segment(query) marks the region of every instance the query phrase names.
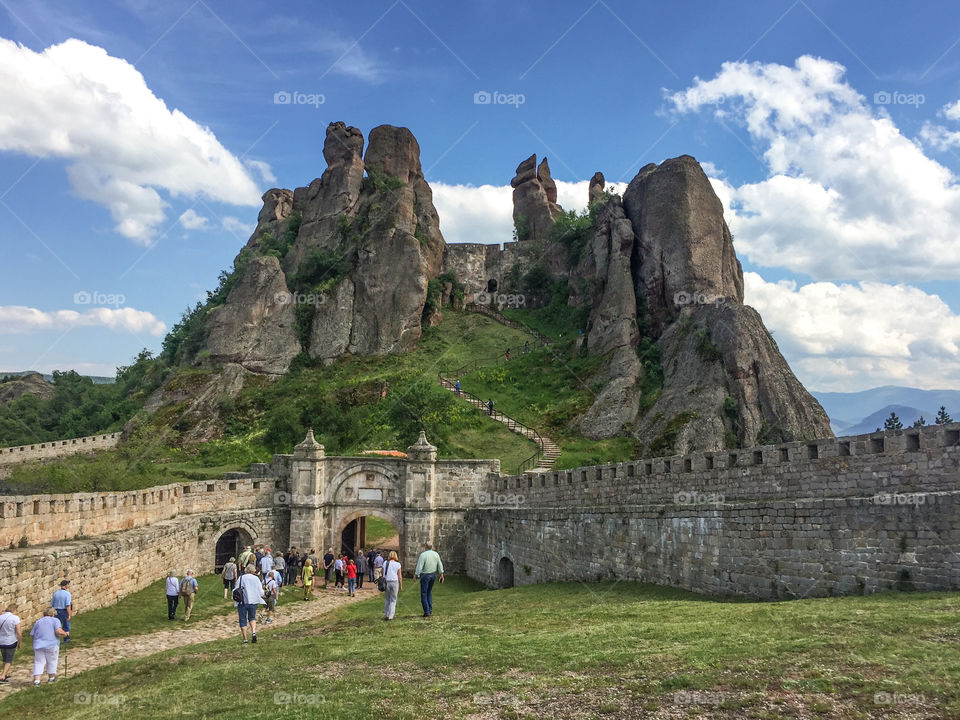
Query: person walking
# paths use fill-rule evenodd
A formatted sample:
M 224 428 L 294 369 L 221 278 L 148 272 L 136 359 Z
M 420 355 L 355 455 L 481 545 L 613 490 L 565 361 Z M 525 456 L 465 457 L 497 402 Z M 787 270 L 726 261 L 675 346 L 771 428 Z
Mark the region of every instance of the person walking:
M 376 551 L 371 548 L 367 554 L 367 562 L 369 577 L 371 584 L 374 580 L 374 562 L 377 555 Z
M 491 397 L 491 399 L 488 399 L 487 408 L 488 406 L 488 413 L 491 417 L 493 416 L 494 408 L 494 402 Z
M 383 574 L 384 559 L 381 553 L 377 552 L 373 562 L 374 569 L 373 578 L 374 581 L 378 580 Z
M 35 622 L 30 632 L 33 638 L 34 660 L 33 686 L 40 686 L 40 676 L 46 672 L 48 678 L 47 683 L 56 683 L 56 677 L 60 647 L 59 638 L 65 639 L 69 637 L 69 631 L 64 630 L 55 608 L 51 606 L 46 609 L 43 616 Z
M 304 600 L 310 599 L 311 595 L 314 573 L 312 561 L 309 557 L 305 559 L 301 572 L 301 580 L 303 584 L 304 592 Z
M 399 593 L 402 589 L 402 581 L 401 566 L 396 551 L 390 550 L 384 569 L 384 577 L 386 582 L 384 616 L 384 621 L 391 621 L 394 617 Z
M 175 620 L 175 614 L 179 603 L 180 587 L 180 583 L 173 570 L 169 570 L 166 578 L 165 591 L 167 600 L 168 616 L 168 620 Z
M 368 564 L 366 556 L 361 548 L 357 555 L 356 562 L 357 576 L 356 574 L 357 585 L 357 589 L 362 589 L 365 576 L 367 573 Z
M 230 557 L 228 562 L 224 566 L 221 573 L 224 587 L 224 599 L 230 599 L 230 595 L 236 581 L 238 573 L 238 567 L 236 563 L 235 557 Z
M 327 552 L 323 557 L 324 579 L 324 589 L 327 589 L 334 571 L 334 566 L 335 558 L 332 551 L 332 548 L 328 548 Z
M 265 582 L 268 575 L 273 569 L 274 559 L 268 548 L 260 558 L 258 567 L 261 574 L 261 578 Z
M 10 603 L 0 615 L 0 656 L 3 664 L 2 673 L 0 677 L 0 684 L 5 684 L 9 682 L 9 675 L 16 650 L 21 649 L 22 643 L 21 618 L 15 614 L 18 606 L 14 603 Z
M 184 606 L 185 614 L 183 620 L 189 621 L 198 587 L 198 583 L 193 575 L 193 571 L 188 569 L 183 579 L 180 584 L 180 595 L 184 601 Z
M 455 388 L 455 393 L 458 397 L 459 396 L 461 395 L 461 383 L 459 379 L 456 381 Z
M 56 614 L 64 630 L 69 634 L 71 627 L 71 622 L 73 611 L 72 595 L 69 591 L 70 581 L 65 579 L 60 584 L 60 589 L 55 592 L 50 605 L 56 610 Z M 70 641 L 68 636 L 65 642 Z
M 337 557 L 334 562 L 335 584 L 335 589 L 342 591 L 344 588 L 344 570 L 345 564 L 342 557 Z
M 414 575 L 420 580 L 421 600 L 423 611 L 423 617 L 431 617 L 433 608 L 432 591 L 435 582 L 438 578 L 440 583 L 444 583 L 444 569 L 440 555 L 433 548 L 432 543 L 426 542 L 424 546 L 424 550 L 419 556 Z
M 505 352 L 505 357 L 506 361 L 510 361 L 511 357 L 509 347 Z
M 346 573 L 348 597 L 355 597 L 357 584 L 358 569 L 353 559 L 352 558 L 347 561 L 345 573 Z
M 240 630 L 243 644 L 248 644 L 247 629 L 249 624 L 251 634 L 250 642 L 257 643 L 257 637 L 256 616 L 259 605 L 267 604 L 263 592 L 263 587 L 256 573 L 256 566 L 251 562 L 246 568 L 244 573 L 239 582 L 242 595 L 241 602 L 237 603 Z
M 266 616 L 265 623 L 270 625 L 273 621 L 273 617 L 279 597 L 279 584 L 276 571 L 271 571 L 264 586 L 264 592 L 266 608 Z
M 238 562 L 238 572 L 248 564 L 250 563 L 252 557 L 254 557 L 252 547 L 248 545 L 240 555 Z
M 273 566 L 274 570 L 277 574 L 278 586 L 281 590 L 284 583 L 284 579 L 287 574 L 286 562 L 282 553 L 278 551 L 274 555 L 274 564 Z

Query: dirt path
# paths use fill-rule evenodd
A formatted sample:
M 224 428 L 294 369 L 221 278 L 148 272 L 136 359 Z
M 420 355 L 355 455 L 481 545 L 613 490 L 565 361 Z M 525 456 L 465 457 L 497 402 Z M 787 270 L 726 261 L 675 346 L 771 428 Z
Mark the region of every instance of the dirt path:
M 236 612 L 195 623 L 173 622 L 170 629 L 141 635 L 111 639 L 85 647 L 68 649 L 67 657 L 69 676 L 126 659 L 140 658 L 172 649 L 232 637 L 240 644 L 239 628 Z M 258 636 L 267 641 L 272 630 L 297 622 L 315 618 L 345 604 L 380 595 L 375 585 L 366 583 L 354 599 L 347 597 L 346 592 L 316 590 L 312 601 L 304 602 L 293 599 L 302 597 L 302 589 L 292 587 L 284 590 L 273 624 L 258 623 Z M 18 651 L 11 672 L 9 684 L 0 685 L 0 699 L 14 692 L 32 686 L 33 657 L 31 641 L 27 629 L 24 633 L 23 648 Z M 64 679 L 64 652 L 61 648 L 58 672 L 58 679 Z

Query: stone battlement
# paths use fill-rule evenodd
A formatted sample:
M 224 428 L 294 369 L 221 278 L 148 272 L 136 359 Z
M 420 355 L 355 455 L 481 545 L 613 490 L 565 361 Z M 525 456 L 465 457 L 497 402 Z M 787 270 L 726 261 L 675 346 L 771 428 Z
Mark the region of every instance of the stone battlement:
M 78 438 L 64 439 L 11 447 L 0 447 L 0 477 L 4 476 L 4 470 L 8 473 L 11 466 L 29 462 L 53 459 L 75 454 L 92 452 L 114 448 L 118 443 L 122 433 L 117 432 Z

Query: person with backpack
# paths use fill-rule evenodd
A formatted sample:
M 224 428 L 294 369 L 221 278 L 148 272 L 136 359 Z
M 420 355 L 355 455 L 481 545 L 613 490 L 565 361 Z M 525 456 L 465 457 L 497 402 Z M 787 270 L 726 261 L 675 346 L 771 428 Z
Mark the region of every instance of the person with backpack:
M 256 613 L 260 605 L 266 604 L 263 592 L 263 587 L 256 573 L 256 568 L 255 564 L 249 564 L 234 591 L 234 599 L 238 609 L 239 623 L 243 644 L 248 644 L 247 631 L 248 624 L 251 632 L 250 642 L 257 643 Z
M 238 573 L 242 574 L 241 569 L 245 568 L 251 561 L 254 556 L 253 552 L 252 547 L 248 545 L 240 555 L 238 562 Z
M 193 576 L 193 571 L 188 569 L 183 579 L 180 584 L 180 596 L 184 601 L 184 608 L 185 610 L 184 621 L 189 621 L 196 594 L 198 591 L 198 582 Z
M 168 608 L 168 619 L 172 621 L 175 620 L 175 614 L 179 603 L 180 583 L 173 570 L 169 570 L 167 575 L 165 589 Z
M 224 586 L 224 599 L 229 599 L 231 590 L 235 583 L 238 573 L 238 567 L 236 564 L 234 557 L 230 557 L 228 562 L 223 567 L 221 574 Z
M 304 589 L 304 600 L 310 599 L 311 595 L 314 573 L 312 561 L 308 556 L 304 562 L 301 572 L 301 579 Z
M 271 571 L 268 575 L 267 581 L 264 585 L 264 593 L 266 608 L 266 616 L 265 623 L 269 624 L 273 622 L 273 617 L 279 597 L 279 584 L 276 571 Z

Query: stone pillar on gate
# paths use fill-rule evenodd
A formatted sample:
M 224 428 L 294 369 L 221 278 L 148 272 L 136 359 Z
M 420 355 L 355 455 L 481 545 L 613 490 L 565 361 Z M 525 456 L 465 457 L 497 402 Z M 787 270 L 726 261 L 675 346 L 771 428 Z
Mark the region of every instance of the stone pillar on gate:
M 324 528 L 322 509 L 325 503 L 325 492 L 326 468 L 324 447 L 316 441 L 311 427 L 302 442 L 295 447 L 291 465 L 290 530 L 290 544 L 303 551 L 314 547 L 321 554 L 324 541 Z
M 406 449 L 408 457 L 405 476 L 404 541 L 405 547 L 401 548 L 403 567 L 412 571 L 425 542 L 434 540 L 434 509 L 436 501 L 436 470 L 437 448 L 429 443 L 422 429 L 417 442 Z

